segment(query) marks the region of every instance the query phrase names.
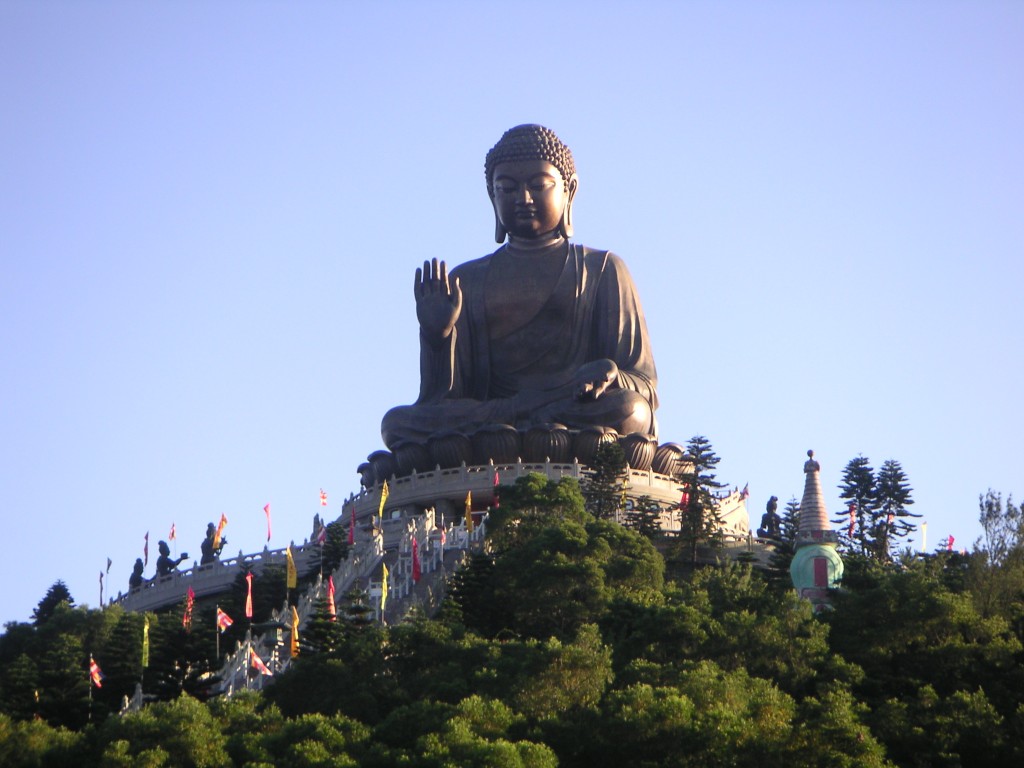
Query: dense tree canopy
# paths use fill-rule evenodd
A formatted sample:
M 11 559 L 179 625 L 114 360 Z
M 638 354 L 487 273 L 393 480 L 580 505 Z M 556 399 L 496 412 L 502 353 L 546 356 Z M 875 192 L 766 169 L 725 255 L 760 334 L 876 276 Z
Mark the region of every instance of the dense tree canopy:
M 266 690 L 204 701 L 215 665 L 211 605 L 196 613 L 191 634 L 181 626 L 181 607 L 150 615 L 151 666 L 141 668 L 142 615 L 75 608 L 69 599 L 47 600 L 44 621 L 9 624 L 0 639 L 0 765 L 153 766 L 797 766 L 1006 766 L 1024 761 L 1024 580 L 1019 507 L 993 493 L 981 500 L 984 536 L 968 556 L 954 553 L 902 558 L 898 564 L 851 552 L 844 584 L 830 612 L 816 616 L 785 582 L 744 564 L 708 566 L 666 583 L 663 555 L 647 537 L 588 512 L 578 484 L 530 476 L 503 490 L 502 505 L 491 520 L 490 545 L 454 575 L 443 609 L 433 619 L 417 612 L 393 627 L 368 622 L 364 594 L 357 590 L 341 597 L 336 621 L 323 603 L 303 636 L 301 654 Z M 121 700 L 142 679 L 151 703 L 135 713 L 117 716 Z M 103 688 L 90 687 L 87 673 L 90 654 L 104 666 Z M 279 574 L 269 573 L 263 585 L 269 610 Z

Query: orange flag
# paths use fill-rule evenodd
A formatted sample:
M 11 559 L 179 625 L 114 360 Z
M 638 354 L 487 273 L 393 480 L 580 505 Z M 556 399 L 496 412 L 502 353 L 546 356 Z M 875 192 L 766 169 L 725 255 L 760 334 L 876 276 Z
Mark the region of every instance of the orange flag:
M 220 547 L 223 529 L 224 529 L 228 522 L 226 515 L 222 514 L 215 532 L 213 544 L 213 549 L 216 550 Z

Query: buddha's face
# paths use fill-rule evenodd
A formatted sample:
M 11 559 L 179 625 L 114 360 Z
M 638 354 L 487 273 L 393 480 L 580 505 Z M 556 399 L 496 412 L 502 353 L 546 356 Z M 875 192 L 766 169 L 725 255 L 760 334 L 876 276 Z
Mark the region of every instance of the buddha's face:
M 493 178 L 493 206 L 502 225 L 511 236 L 527 239 L 536 239 L 554 232 L 558 227 L 570 198 L 565 179 L 555 166 L 544 160 L 523 160 L 500 163 L 495 167 Z

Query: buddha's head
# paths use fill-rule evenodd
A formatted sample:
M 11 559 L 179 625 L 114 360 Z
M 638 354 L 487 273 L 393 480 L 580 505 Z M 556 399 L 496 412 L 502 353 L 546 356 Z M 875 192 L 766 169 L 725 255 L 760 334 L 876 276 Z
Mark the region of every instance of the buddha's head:
M 496 224 L 495 235 L 497 243 L 504 242 L 506 235 L 528 240 L 547 238 L 555 234 L 567 237 L 572 235 L 572 204 L 578 182 L 571 152 L 549 128 L 529 124 L 515 127 L 507 131 L 485 157 L 485 173 L 488 193 L 494 207 Z

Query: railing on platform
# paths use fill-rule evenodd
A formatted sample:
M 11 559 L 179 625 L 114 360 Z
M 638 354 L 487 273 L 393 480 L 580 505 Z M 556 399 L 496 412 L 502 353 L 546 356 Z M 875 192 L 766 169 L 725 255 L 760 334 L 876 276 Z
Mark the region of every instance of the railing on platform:
M 198 598 L 222 592 L 230 587 L 240 572 L 251 569 L 258 574 L 266 565 L 285 565 L 287 547 L 271 550 L 265 547 L 263 551 L 247 555 L 240 552 L 237 557 L 222 558 L 212 563 L 176 570 L 165 576 L 158 576 L 145 581 L 141 587 L 122 593 L 110 600 L 111 604 L 118 603 L 128 610 L 139 611 L 154 610 L 184 600 L 187 589 L 190 585 Z M 321 556 L 321 549 L 319 545 L 307 542 L 302 545 L 291 545 L 293 559 L 299 572 L 306 573 L 313 569 Z

